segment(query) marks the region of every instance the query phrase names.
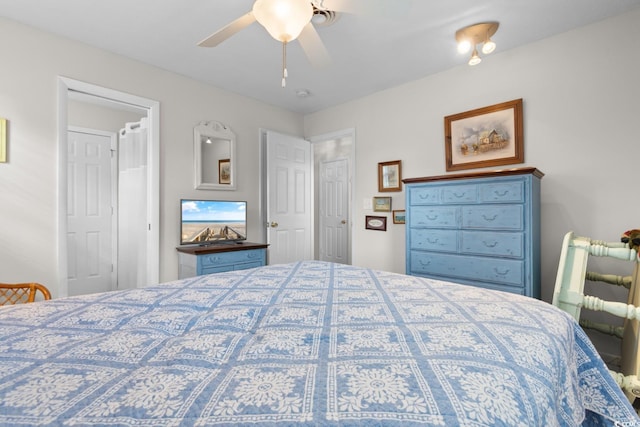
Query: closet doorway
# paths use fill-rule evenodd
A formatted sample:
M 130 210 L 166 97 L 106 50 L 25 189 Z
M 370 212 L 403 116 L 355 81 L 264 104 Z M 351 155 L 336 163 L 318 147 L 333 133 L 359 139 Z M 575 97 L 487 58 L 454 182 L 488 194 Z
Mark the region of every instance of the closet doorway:
M 313 152 L 315 184 L 314 193 L 316 246 L 315 251 L 318 260 L 347 264 L 352 264 L 352 234 L 353 224 L 352 209 L 354 165 L 355 132 L 352 128 L 339 132 L 317 136 L 311 138 Z
M 58 84 L 59 118 L 58 254 L 60 296 L 72 295 L 143 286 L 159 282 L 159 103 L 155 101 L 61 77 Z M 137 131 L 146 124 L 145 136 L 130 141 L 130 131 Z M 128 197 L 133 192 L 137 197 Z

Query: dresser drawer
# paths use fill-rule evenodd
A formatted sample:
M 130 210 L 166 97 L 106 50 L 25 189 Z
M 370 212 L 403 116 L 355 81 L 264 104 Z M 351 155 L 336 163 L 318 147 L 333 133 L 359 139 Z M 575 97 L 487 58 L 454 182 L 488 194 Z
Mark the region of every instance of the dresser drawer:
M 258 261 L 263 258 L 264 250 L 262 249 L 255 249 L 251 250 L 247 250 L 215 253 L 200 256 L 201 268 L 213 267 L 219 267 L 223 264 L 234 264 L 247 262 Z
M 458 225 L 458 207 L 441 206 L 425 207 L 420 206 L 414 208 L 410 211 L 409 224 L 412 227 L 435 227 L 456 228 Z
M 453 230 L 416 229 L 410 229 L 410 233 L 411 249 L 453 252 L 457 252 L 458 248 L 458 232 Z
M 475 185 L 452 185 L 444 187 L 443 192 L 443 203 L 449 204 L 466 203 L 473 203 L 477 202 L 477 192 L 478 187 Z
M 462 231 L 461 236 L 461 252 L 468 254 L 475 254 L 495 256 L 502 256 L 518 258 L 522 258 L 524 250 L 524 237 L 523 233 L 509 232 Z
M 209 266 L 202 269 L 202 274 L 210 274 L 230 271 L 247 269 L 257 267 L 259 267 L 263 265 L 261 261 L 256 261 L 252 262 L 248 262 L 227 264 L 213 266 Z
M 479 190 L 480 202 L 518 202 L 523 203 L 525 195 L 524 186 L 524 182 L 520 181 L 513 182 L 495 183 L 481 185 Z
M 427 187 L 419 187 L 415 188 L 409 188 L 408 200 L 410 200 L 411 205 L 421 205 L 436 204 L 440 204 L 441 198 L 440 196 L 441 192 L 441 188 Z
M 232 264 L 225 264 L 221 266 L 210 266 L 203 268 L 202 269 L 200 274 L 203 275 L 216 273 L 232 271 L 234 270 L 234 265 Z
M 462 208 L 462 224 L 463 228 L 487 229 L 500 230 L 522 230 L 524 226 L 523 209 L 523 205 L 496 205 L 494 206 L 470 206 Z
M 446 255 L 423 252 L 411 252 L 411 273 L 433 276 L 441 276 L 447 280 L 453 281 L 457 278 L 468 280 L 504 284 L 515 286 L 523 286 L 524 280 L 524 262 L 520 260 L 496 259 L 482 257 Z

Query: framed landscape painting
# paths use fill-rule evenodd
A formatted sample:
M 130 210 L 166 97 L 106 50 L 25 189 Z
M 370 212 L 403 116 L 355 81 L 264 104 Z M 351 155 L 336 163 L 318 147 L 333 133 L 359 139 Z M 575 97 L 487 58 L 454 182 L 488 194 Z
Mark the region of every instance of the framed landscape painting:
M 391 210 L 392 197 L 385 197 L 375 196 L 377 197 L 373 197 L 373 210 L 376 212 L 390 212 Z
M 502 103 L 445 117 L 445 142 L 446 170 L 451 171 L 521 163 L 524 161 L 522 98 Z

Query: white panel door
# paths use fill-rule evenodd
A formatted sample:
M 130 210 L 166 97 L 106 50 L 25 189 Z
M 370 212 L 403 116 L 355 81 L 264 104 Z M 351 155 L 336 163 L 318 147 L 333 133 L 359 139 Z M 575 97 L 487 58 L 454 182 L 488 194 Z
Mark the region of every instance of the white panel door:
M 320 253 L 319 260 L 348 264 L 348 231 L 349 227 L 348 208 L 348 159 L 340 159 L 339 160 L 322 162 L 320 166 L 320 193 L 319 197 Z
M 111 150 L 115 137 L 107 134 L 92 134 L 80 131 L 69 131 L 67 156 L 68 173 L 67 224 L 68 265 L 68 277 L 69 295 L 75 295 L 109 291 L 115 288 L 113 269 L 112 204 L 112 161 Z
M 269 264 L 276 264 L 313 259 L 313 252 L 312 227 L 313 223 L 312 200 L 312 169 L 311 146 L 310 142 L 297 138 L 272 132 L 267 132 L 266 142 L 267 160 L 267 238 L 269 257 Z

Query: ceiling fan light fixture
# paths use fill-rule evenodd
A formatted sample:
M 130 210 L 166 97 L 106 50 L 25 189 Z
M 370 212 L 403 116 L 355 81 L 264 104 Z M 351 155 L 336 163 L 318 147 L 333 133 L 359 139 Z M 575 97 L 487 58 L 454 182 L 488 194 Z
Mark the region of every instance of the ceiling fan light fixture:
M 313 15 L 313 7 L 309 1 L 303 0 L 256 0 L 253 6 L 253 13 L 256 19 L 269 33 L 275 39 L 284 43 L 289 42 L 297 38 L 307 23 L 309 23 Z
M 287 43 L 297 38 L 300 34 L 305 26 L 310 22 L 313 15 L 313 5 L 307 0 L 256 0 L 252 10 L 255 18 L 269 33 L 273 38 L 281 42 L 283 47 L 282 64 L 282 77 L 281 84 L 283 88 L 286 87 L 286 79 L 288 76 L 286 65 L 286 47 Z

